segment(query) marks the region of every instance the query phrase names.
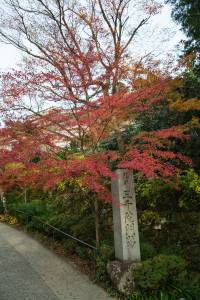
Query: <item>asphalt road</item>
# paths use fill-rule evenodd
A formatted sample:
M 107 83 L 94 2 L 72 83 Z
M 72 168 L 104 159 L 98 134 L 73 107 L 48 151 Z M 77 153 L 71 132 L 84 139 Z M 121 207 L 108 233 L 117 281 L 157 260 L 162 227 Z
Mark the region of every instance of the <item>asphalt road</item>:
M 86 275 L 82 274 L 72 262 L 68 262 L 45 248 L 39 243 L 24 233 L 4 224 L 0 223 L 0 300 L 69 300 L 114 300 L 108 296 L 105 291 L 91 282 Z

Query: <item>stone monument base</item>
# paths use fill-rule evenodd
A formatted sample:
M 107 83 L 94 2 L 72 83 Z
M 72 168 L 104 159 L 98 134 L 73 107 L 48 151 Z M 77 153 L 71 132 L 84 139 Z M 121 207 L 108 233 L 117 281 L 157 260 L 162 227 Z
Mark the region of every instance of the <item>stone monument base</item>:
M 114 287 L 119 291 L 124 294 L 128 295 L 129 294 L 135 290 L 135 284 L 133 276 L 133 270 L 137 269 L 141 267 L 141 263 L 140 262 L 136 262 L 122 261 L 114 260 L 116 261 L 112 261 L 108 262 L 107 267 L 107 271 L 109 275 Z

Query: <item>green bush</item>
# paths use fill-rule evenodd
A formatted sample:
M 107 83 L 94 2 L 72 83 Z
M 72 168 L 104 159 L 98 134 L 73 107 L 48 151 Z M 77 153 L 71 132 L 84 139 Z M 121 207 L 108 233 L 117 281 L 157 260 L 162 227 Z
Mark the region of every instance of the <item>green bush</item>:
M 199 243 L 195 245 L 190 245 L 187 247 L 185 247 L 184 252 L 186 258 L 192 270 L 200 272 L 200 245 Z
M 147 180 L 141 179 L 140 177 L 136 178 L 136 194 L 138 207 L 143 210 L 151 210 L 155 209 L 157 211 L 172 211 L 176 210 L 191 211 L 191 210 L 196 211 L 200 209 L 200 175 L 193 169 L 189 169 L 189 170 L 182 172 L 178 182 L 174 182 L 174 185 L 167 183 L 161 179 Z
M 112 245 L 107 244 L 104 240 L 104 242 L 102 242 L 97 252 L 96 253 L 95 258 L 96 272 L 96 276 L 97 280 L 106 282 L 107 281 L 109 280 L 109 277 L 106 269 L 108 261 L 114 259 L 114 250 L 112 246 Z
M 91 251 L 93 250 L 91 250 L 86 247 L 80 245 L 76 245 L 75 249 L 75 253 L 80 257 L 84 259 L 92 258 L 91 257 Z
M 71 227 L 71 231 L 73 235 L 87 242 L 94 244 L 95 242 L 95 223 L 94 216 L 92 215 L 87 215 L 83 217 L 78 219 Z
M 95 259 L 96 273 L 96 277 L 98 281 L 100 281 L 104 282 L 108 280 L 108 275 L 106 269 L 107 264 L 108 260 L 103 256 L 99 255 L 96 255 Z
M 49 224 L 50 224 L 55 227 L 60 229 L 61 230 L 70 234 L 72 234 L 71 227 L 78 222 L 77 217 L 77 216 L 67 214 L 69 213 L 67 212 L 59 213 L 55 211 L 53 215 L 49 218 Z
M 140 245 L 141 250 L 141 254 L 142 260 L 146 260 L 146 259 L 154 257 L 156 255 L 156 251 L 155 247 L 151 244 L 147 242 L 145 243 L 146 242 L 141 242 Z
M 194 288 L 193 287 L 191 291 L 189 286 L 184 288 L 175 287 L 169 290 L 160 291 L 155 294 L 156 295 L 151 295 L 146 293 L 140 292 L 136 292 L 132 294 L 127 297 L 122 297 L 118 299 L 122 300 L 182 300 L 180 299 L 189 300 L 199 300 L 199 289 L 198 291 Z
M 71 239 L 65 239 L 63 242 L 64 247 L 65 251 L 71 254 L 74 254 L 75 253 L 76 245 L 77 247 L 77 242 Z
M 175 212 L 168 215 L 168 223 L 164 226 L 163 226 L 162 230 L 159 234 L 156 242 L 158 246 L 159 253 L 168 254 L 173 254 L 182 256 L 187 261 L 189 270 L 192 271 L 200 271 L 200 255 L 199 257 L 200 249 L 200 243 L 199 245 L 200 237 L 199 227 L 200 225 L 200 214 L 197 212 L 193 212 L 191 213 L 187 212 L 177 213 Z
M 106 243 L 107 242 L 102 242 L 98 251 L 99 251 L 99 254 L 103 257 L 108 260 L 114 259 L 114 248 L 113 246 Z
M 9 211 L 12 215 L 16 216 L 19 222 L 25 225 L 32 230 L 45 231 L 45 226 L 43 223 L 47 222 L 52 212 L 49 207 L 47 207 L 45 203 L 41 201 L 32 201 L 34 202 L 27 203 L 23 203 L 21 202 L 15 203 L 9 206 Z
M 180 257 L 173 255 L 168 256 L 166 255 L 158 255 L 153 258 L 144 261 L 141 268 L 137 270 L 134 270 L 133 275 L 136 285 L 139 290 L 145 291 L 151 293 L 167 289 L 169 286 L 183 284 L 187 278 L 186 263 L 184 259 Z

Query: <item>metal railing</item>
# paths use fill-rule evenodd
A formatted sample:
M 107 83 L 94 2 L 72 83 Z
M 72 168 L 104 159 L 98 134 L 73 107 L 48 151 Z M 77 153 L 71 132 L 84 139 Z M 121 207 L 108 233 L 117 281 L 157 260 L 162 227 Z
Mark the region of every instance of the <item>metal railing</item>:
M 43 222 L 39 217 L 29 214 L 26 213 L 20 210 L 16 210 L 14 211 L 25 215 L 26 217 L 27 215 L 27 223 L 29 222 L 29 218 L 33 218 L 37 219 L 40 223 L 52 229 L 53 231 L 58 232 L 67 237 L 85 246 L 86 247 L 90 248 L 94 250 L 98 250 L 96 249 L 98 248 L 82 240 L 67 233 L 52 225 L 47 222 Z

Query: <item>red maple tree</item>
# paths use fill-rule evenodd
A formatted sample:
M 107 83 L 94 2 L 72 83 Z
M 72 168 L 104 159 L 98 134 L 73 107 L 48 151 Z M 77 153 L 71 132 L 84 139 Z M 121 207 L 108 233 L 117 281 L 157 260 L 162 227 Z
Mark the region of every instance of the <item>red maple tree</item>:
M 6 190 L 15 185 L 37 187 L 48 189 L 54 188 L 60 183 L 69 178 L 79 178 L 83 186 L 96 193 L 100 199 L 108 201 L 111 197 L 104 179 L 112 179 L 115 175 L 111 166 L 115 161 L 115 168 L 127 168 L 141 172 L 148 177 L 161 176 L 167 180 L 177 174 L 179 162 L 190 163 L 189 159 L 179 154 L 165 150 L 173 138 L 185 138 L 183 126 L 154 132 L 145 132 L 133 137 L 127 145 L 123 140 L 123 131 L 131 125 L 137 117 L 145 111 L 151 111 L 155 105 L 164 99 L 168 79 L 152 69 L 153 79 L 149 81 L 147 75 L 149 71 L 141 59 L 137 62 L 133 60 L 128 50 L 139 31 L 160 8 L 152 1 L 144 1 L 142 8 L 144 17 L 132 27 L 128 12 L 132 2 L 128 0 L 114 0 L 109 2 L 102 0 L 93 0 L 74 4 L 59 0 L 50 2 L 39 0 L 30 5 L 30 1 L 7 0 L 14 13 L 12 22 L 5 17 L 1 27 L 0 35 L 5 39 L 28 54 L 21 69 L 1 75 L 1 93 L 3 100 L 1 111 L 2 115 L 6 121 L 6 126 L 0 130 L 1 149 L 0 176 L 0 184 Z M 114 151 L 101 150 L 101 142 L 113 135 L 117 136 L 118 148 Z M 42 111 L 40 103 L 44 103 L 47 108 L 52 102 L 54 108 Z M 140 87 L 135 84 L 137 80 L 142 80 L 144 84 Z M 95 207 L 98 219 L 98 204 L 96 200 Z M 99 237 L 97 229 L 96 239 L 98 245 Z M 77 151 L 70 151 L 73 145 Z M 67 148 L 63 155 L 63 147 Z

